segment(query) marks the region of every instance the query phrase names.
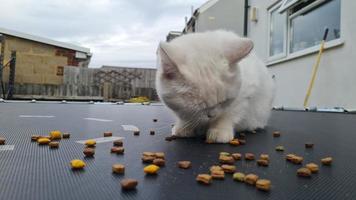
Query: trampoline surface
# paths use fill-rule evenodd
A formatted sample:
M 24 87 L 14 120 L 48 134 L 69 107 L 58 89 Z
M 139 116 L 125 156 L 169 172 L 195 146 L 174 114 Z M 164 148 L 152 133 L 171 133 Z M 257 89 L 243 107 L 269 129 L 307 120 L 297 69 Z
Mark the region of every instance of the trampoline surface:
M 170 133 L 171 125 L 175 120 L 165 107 L 158 105 L 145 106 L 137 105 L 107 105 L 36 103 L 0 103 L 0 137 L 6 137 L 6 146 L 0 146 L 0 200 L 29 199 L 33 200 L 80 199 L 196 199 L 345 199 L 356 199 L 356 115 L 347 114 L 273 111 L 268 127 L 262 131 L 246 134 L 246 145 L 234 147 L 227 144 L 205 144 L 202 139 L 180 139 L 169 142 L 164 140 Z M 266 167 L 258 167 L 255 161 L 240 160 L 235 163 L 238 171 L 257 174 L 261 178 L 271 179 L 272 187 L 270 192 L 258 191 L 255 187 L 231 180 L 231 175 L 226 174 L 225 180 L 215 180 L 208 186 L 198 184 L 195 180 L 196 174 L 209 172 L 209 167 L 218 162 L 218 155 L 221 151 L 259 154 L 266 153 L 270 155 L 270 165 Z M 84 158 L 82 151 L 84 146 L 76 141 L 102 137 L 104 131 L 112 131 L 114 136 L 124 137 L 125 155 L 110 154 L 111 142 L 97 144 L 95 158 Z M 145 151 L 162 152 L 166 153 L 166 166 L 161 168 L 157 176 L 147 176 L 142 172 L 145 165 L 141 161 L 141 154 Z M 71 139 L 61 139 L 59 149 L 50 149 L 46 146 L 40 146 L 30 140 L 33 134 L 47 135 L 52 129 L 71 133 Z M 311 178 L 301 178 L 296 176 L 296 171 L 302 165 L 295 165 L 285 161 L 286 153 L 294 153 L 304 157 L 304 164 L 311 162 L 319 164 L 320 170 L 318 174 L 313 174 Z M 140 181 L 135 191 L 122 191 L 119 182 L 124 178 L 134 178 Z M 72 171 L 69 164 L 72 159 L 83 159 L 87 165 L 83 171 Z M 127 167 L 124 175 L 111 174 L 111 165 L 120 162 Z M 121 125 L 135 125 L 141 130 L 140 136 L 134 136 L 131 131 L 125 131 Z M 192 168 L 187 170 L 179 169 L 176 163 L 181 160 L 192 160 Z M 331 155 L 334 159 L 332 166 L 322 166 L 319 159 Z M 305 149 L 304 144 L 309 141 L 315 144 L 313 149 Z M 284 145 L 285 152 L 275 152 L 276 145 Z M 281 131 L 281 137 L 273 138 L 271 133 L 276 130 Z M 157 130 L 155 135 L 148 134 L 150 129 Z M 153 122 L 152 118 L 157 118 L 159 122 Z

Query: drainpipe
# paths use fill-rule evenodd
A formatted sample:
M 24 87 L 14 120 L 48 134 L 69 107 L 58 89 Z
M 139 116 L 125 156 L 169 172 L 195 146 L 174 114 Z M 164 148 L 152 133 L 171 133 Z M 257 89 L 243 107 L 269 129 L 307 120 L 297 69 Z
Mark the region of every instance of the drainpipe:
M 247 0 L 245 0 L 244 7 L 244 27 L 243 34 L 246 38 L 248 34 L 248 10 L 250 6 L 249 5 L 249 1 Z

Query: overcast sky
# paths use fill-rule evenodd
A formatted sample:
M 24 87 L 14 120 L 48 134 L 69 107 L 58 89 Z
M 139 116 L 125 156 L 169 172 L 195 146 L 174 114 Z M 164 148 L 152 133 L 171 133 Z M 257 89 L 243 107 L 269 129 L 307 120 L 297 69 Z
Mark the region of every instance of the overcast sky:
M 184 26 L 184 16 L 190 16 L 190 7 L 194 5 L 195 9 L 207 0 L 0 0 L 0 27 L 45 37 L 65 42 L 76 44 L 90 48 L 93 55 L 91 62 L 90 67 L 99 67 L 103 65 L 147 67 L 155 67 L 155 52 L 159 41 L 164 40 L 168 32 L 172 30 L 176 30 L 181 31 Z

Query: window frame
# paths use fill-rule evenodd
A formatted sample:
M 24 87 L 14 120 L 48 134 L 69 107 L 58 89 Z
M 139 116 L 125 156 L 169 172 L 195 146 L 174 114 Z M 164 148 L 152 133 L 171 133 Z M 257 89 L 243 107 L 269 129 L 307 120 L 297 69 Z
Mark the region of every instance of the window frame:
M 271 61 L 277 60 L 283 58 L 287 56 L 287 52 L 288 46 L 287 42 L 288 38 L 287 28 L 288 24 L 285 24 L 284 32 L 283 36 L 284 34 L 283 52 L 280 53 L 272 56 L 270 55 L 271 51 L 270 53 L 271 47 L 270 49 L 271 41 L 271 34 L 272 16 L 272 12 L 276 11 L 279 14 L 278 10 L 282 3 L 283 2 L 280 2 L 275 5 L 269 8 L 268 11 L 268 24 L 267 39 L 268 37 L 267 44 L 267 50 L 268 60 Z M 285 16 L 285 23 L 288 23 L 288 16 Z
M 284 32 L 285 32 L 285 41 L 284 45 L 286 49 L 283 56 L 280 54 L 274 56 L 270 56 L 270 46 L 271 38 L 270 36 L 271 14 L 274 10 L 279 8 L 285 0 L 276 4 L 271 7 L 267 9 L 268 15 L 268 30 L 267 35 L 268 33 L 267 58 L 267 65 L 285 61 L 291 59 L 313 53 L 319 50 L 319 45 L 315 45 L 301 50 L 296 51 L 292 53 L 290 49 L 291 44 L 292 40 L 292 33 L 291 20 L 298 16 L 299 16 L 315 7 L 327 2 L 329 0 L 317 0 L 309 5 L 290 15 L 290 7 L 285 11 L 286 15 L 286 24 Z M 342 16 L 340 16 L 340 37 L 330 41 L 326 41 L 325 48 L 329 48 L 340 45 L 344 44 L 341 18 Z M 342 9 L 342 0 L 340 0 L 340 9 Z M 342 14 L 340 10 L 341 15 Z
M 301 1 L 302 0 L 292 0 L 291 2 L 287 3 L 288 0 L 282 0 L 281 6 L 279 7 L 277 12 L 282 13 L 288 10 L 289 10 L 289 8 L 293 6 L 297 3 Z

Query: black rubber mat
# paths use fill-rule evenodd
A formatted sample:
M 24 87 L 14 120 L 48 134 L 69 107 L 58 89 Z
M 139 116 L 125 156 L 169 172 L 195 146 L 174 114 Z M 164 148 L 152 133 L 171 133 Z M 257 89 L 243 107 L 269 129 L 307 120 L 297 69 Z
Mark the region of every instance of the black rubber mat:
M 0 137 L 6 137 L 6 145 L 15 145 L 13 150 L 0 150 L 0 199 L 8 200 L 23 199 L 43 200 L 70 199 L 187 199 L 350 199 L 356 199 L 356 131 L 356 115 L 342 114 L 274 111 L 268 127 L 265 131 L 246 134 L 247 145 L 235 147 L 229 145 L 217 144 L 207 145 L 200 139 L 181 139 L 169 142 L 163 140 L 169 134 L 173 119 L 170 113 L 162 106 L 87 105 L 83 104 L 1 103 L 0 108 Z M 272 191 L 263 193 L 248 185 L 233 181 L 229 174 L 224 180 L 214 180 L 210 186 L 199 185 L 194 179 L 198 173 L 207 173 L 209 166 L 217 163 L 218 154 L 222 151 L 233 152 L 253 152 L 256 156 L 262 153 L 269 153 L 271 162 L 269 167 L 258 167 L 254 161 L 236 161 L 238 172 L 255 173 L 261 177 L 272 180 Z M 124 137 L 125 155 L 110 154 L 111 142 L 97 144 L 95 158 L 84 159 L 82 152 L 84 146 L 75 142 L 79 140 L 102 137 L 102 133 L 107 130 L 113 131 L 114 135 Z M 320 164 L 320 157 L 331 156 L 335 159 L 331 167 L 320 166 L 320 172 L 309 178 L 298 178 L 295 171 L 301 166 L 294 165 L 285 161 L 284 155 L 288 153 L 294 153 L 304 157 L 304 163 L 313 162 Z M 145 176 L 143 172 L 144 165 L 140 158 L 143 151 L 163 151 L 166 155 L 166 166 L 162 168 L 157 176 Z M 47 134 L 52 130 L 61 130 L 72 134 L 70 140 L 61 140 L 59 149 L 53 150 L 30 141 L 31 134 Z M 121 190 L 119 183 L 124 178 L 136 178 L 140 183 L 135 191 L 125 192 Z M 69 161 L 76 158 L 85 160 L 87 167 L 82 171 L 71 171 Z M 115 163 L 122 163 L 126 165 L 126 174 L 121 176 L 112 174 L 111 167 Z M 124 124 L 136 125 L 141 131 L 140 136 L 134 136 L 131 132 L 121 129 Z M 192 160 L 192 168 L 187 170 L 177 168 L 176 163 L 180 160 Z M 52 115 L 52 118 L 40 118 L 18 117 L 22 115 Z M 305 150 L 304 143 L 310 141 L 315 144 L 314 149 Z M 274 151 L 276 145 L 283 145 L 286 149 L 284 153 Z M 283 135 L 279 138 L 272 138 L 273 130 L 279 130 Z M 100 118 L 114 121 L 90 121 L 83 118 Z M 156 129 L 156 136 L 149 135 L 149 129 Z M 157 118 L 158 122 L 153 122 L 152 118 Z

